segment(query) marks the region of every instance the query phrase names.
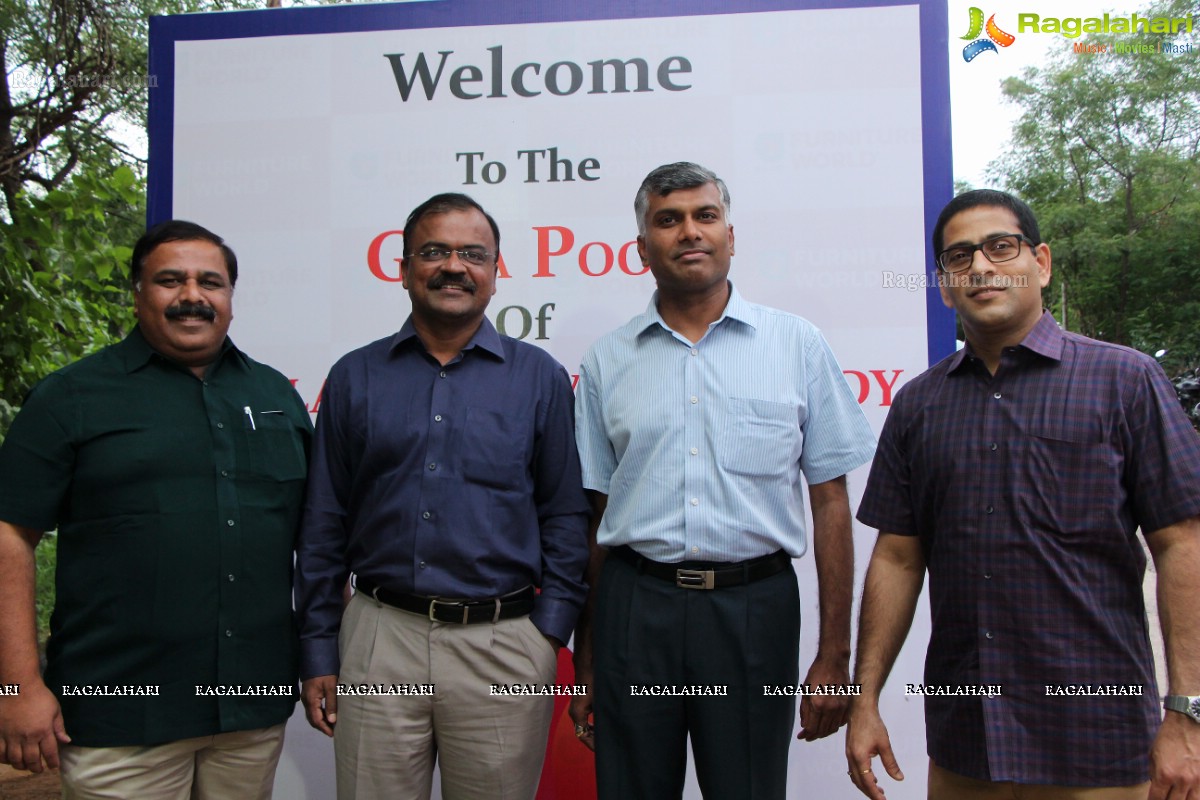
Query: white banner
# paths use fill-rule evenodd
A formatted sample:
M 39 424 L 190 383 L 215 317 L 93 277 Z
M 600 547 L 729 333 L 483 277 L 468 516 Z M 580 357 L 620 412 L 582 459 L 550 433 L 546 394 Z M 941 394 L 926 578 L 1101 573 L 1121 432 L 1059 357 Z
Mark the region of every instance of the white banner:
M 434 193 L 457 190 L 474 196 L 496 219 L 501 229 L 502 274 L 487 314 L 501 331 L 547 348 L 574 374 L 589 343 L 645 308 L 654 285 L 636 255 L 632 200 L 643 176 L 661 163 L 689 159 L 715 170 L 729 185 L 738 248 L 730 276 L 745 298 L 802 314 L 823 330 L 877 431 L 897 388 L 953 347 L 953 326 L 931 285 L 927 230 L 950 192 L 945 6 L 927 2 L 823 8 L 804 3 L 747 3 L 702 16 L 679 3 L 639 4 L 637 19 L 615 18 L 617 10 L 560 8 L 548 0 L 500 10 L 477 0 L 157 18 L 152 23 L 152 67 L 161 87 L 151 95 L 151 219 L 192 219 L 226 237 L 241 262 L 232 336 L 243 350 L 292 376 L 311 411 L 318 412 L 324 375 L 341 354 L 398 330 L 410 307 L 398 277 L 403 221 L 411 209 Z M 884 716 L 909 779 L 887 789 L 895 800 L 924 797 L 924 738 L 920 698 L 904 697 L 904 683 L 920 683 L 929 618 L 923 606 L 884 697 Z M 281 798 L 332 798 L 333 747 L 296 714 L 276 787 Z M 793 744 L 789 797 L 850 797 L 840 733 L 821 742 Z M 803 597 L 802 675 L 815 653 L 818 614 L 812 558 L 797 562 Z M 856 527 L 860 584 L 875 532 Z M 855 508 L 866 469 L 850 476 Z M 688 797 L 700 797 L 691 777 Z

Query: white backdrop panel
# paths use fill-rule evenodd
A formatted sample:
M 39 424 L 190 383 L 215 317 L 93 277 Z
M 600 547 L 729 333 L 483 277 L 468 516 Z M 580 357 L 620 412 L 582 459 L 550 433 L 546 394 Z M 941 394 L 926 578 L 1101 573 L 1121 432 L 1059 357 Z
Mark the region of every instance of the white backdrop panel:
M 288 373 L 313 411 L 325 373 L 340 354 L 397 330 L 410 309 L 397 275 L 403 222 L 411 208 L 438 191 L 466 191 L 495 216 L 502 231 L 503 274 L 488 313 L 502 330 L 547 348 L 574 374 L 588 344 L 645 307 L 654 285 L 636 258 L 632 198 L 644 174 L 663 162 L 692 159 L 713 169 L 730 185 L 737 249 L 731 276 L 746 298 L 801 313 L 823 329 L 877 431 L 887 411 L 892 391 L 928 366 L 931 340 L 946 342 L 949 316 L 928 305 L 927 207 L 936 209 L 950 195 L 945 73 L 945 9 L 918 3 L 850 8 L 806 8 L 683 16 L 667 3 L 658 17 L 469 24 L 478 2 L 449 2 L 464 9 L 452 26 L 415 27 L 408 17 L 431 13 L 423 4 L 212 15 L 155 20 L 152 66 L 172 76 L 169 101 L 152 110 L 151 218 L 191 218 L 226 237 L 242 263 L 232 336 L 249 354 Z M 924 734 L 920 698 L 905 698 L 903 684 L 920 681 L 929 618 L 924 604 L 884 697 L 884 713 L 909 779 L 887 790 L 897 800 L 924 797 Z M 281 798 L 332 797 L 332 747 L 294 716 L 277 784 Z M 841 734 L 815 744 L 793 743 L 789 797 L 850 798 Z M 590 61 L 639 58 L 647 64 L 645 91 L 617 91 L 611 71 L 596 88 Z M 804 603 L 801 674 L 816 651 L 817 603 L 812 559 L 797 561 Z M 875 532 L 856 527 L 859 587 Z M 540 94 L 522 98 L 513 87 L 513 71 L 526 62 L 522 87 Z M 850 476 L 854 508 L 865 480 L 865 468 Z M 404 99 L 392 61 L 411 88 Z M 413 74 L 423 57 L 429 80 Z M 551 149 L 561 161 L 551 173 Z M 575 68 L 581 85 L 570 93 Z

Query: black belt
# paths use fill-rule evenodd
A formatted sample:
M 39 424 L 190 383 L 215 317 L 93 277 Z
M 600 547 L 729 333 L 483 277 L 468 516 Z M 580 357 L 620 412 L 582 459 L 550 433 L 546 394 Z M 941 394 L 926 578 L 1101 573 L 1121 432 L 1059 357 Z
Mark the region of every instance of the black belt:
M 529 586 L 504 596 L 483 600 L 449 600 L 441 598 L 417 596 L 390 591 L 361 580 L 356 580 L 356 590 L 384 604 L 409 612 L 428 617 L 432 621 L 457 624 L 469 624 L 491 622 L 527 615 L 533 611 L 535 594 L 534 588 Z
M 639 572 L 672 583 L 681 588 L 709 590 L 752 583 L 777 574 L 787 568 L 793 559 L 783 550 L 764 556 L 736 563 L 696 562 L 664 563 L 645 558 L 627 545 L 610 548 L 609 553 L 637 568 Z M 693 567 L 683 567 L 690 563 Z

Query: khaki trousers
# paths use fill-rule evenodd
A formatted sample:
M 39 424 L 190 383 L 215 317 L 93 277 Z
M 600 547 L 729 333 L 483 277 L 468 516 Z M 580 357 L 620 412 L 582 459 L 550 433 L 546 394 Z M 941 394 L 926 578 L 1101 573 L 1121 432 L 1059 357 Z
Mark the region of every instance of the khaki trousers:
M 277 762 L 282 751 L 285 723 L 266 728 L 185 739 L 157 746 L 87 747 L 68 745 L 60 747 L 61 774 L 64 800 L 252 800 L 271 800 Z
M 557 666 L 556 650 L 527 617 L 470 625 L 445 624 L 387 606 L 358 592 L 344 613 L 339 642 L 341 665 L 338 684 L 416 687 L 433 684 L 431 695 L 339 695 L 334 739 L 338 800 L 429 800 L 435 759 L 439 762 L 443 800 L 532 800 L 538 787 L 553 708 L 553 696 L 493 695 L 492 685 L 553 685 Z
M 1082 787 L 983 781 L 959 775 L 940 768 L 930 760 L 928 788 L 928 800 L 1146 800 L 1150 786 L 1148 782 L 1133 786 L 1115 787 Z

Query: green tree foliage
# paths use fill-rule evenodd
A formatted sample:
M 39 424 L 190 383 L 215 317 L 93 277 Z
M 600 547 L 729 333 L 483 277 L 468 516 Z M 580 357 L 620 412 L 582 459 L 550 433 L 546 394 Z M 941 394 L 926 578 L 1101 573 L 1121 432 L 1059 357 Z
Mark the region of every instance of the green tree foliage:
M 35 600 L 37 611 L 37 628 L 39 647 L 43 657 L 45 645 L 49 636 L 49 621 L 54 606 L 55 592 L 55 576 L 57 549 L 57 536 L 52 534 L 44 537 L 35 551 L 35 583 L 36 589 Z
M 151 15 L 267 5 L 250 0 L 0 0 L 0 49 L 6 76 L 0 87 L 0 297 L 0 431 L 4 430 L 25 393 L 41 376 L 122 337 L 133 322 L 126 267 L 131 246 L 143 228 L 145 216 L 145 163 L 129 147 L 144 129 L 149 92 L 157 90 L 156 76 L 148 75 L 148 20 Z
M 145 46 L 137 47 L 137 27 L 119 7 L 101 0 L 0 0 L 0 23 L 6 80 L 0 86 L 0 291 L 0 424 L 5 424 L 27 390 L 39 377 L 118 337 L 129 324 L 128 300 L 118 267 L 127 250 L 127 237 L 145 216 L 140 164 L 113 135 L 113 126 L 122 115 L 131 123 L 137 120 L 135 109 L 144 103 Z
M 0 242 L 0 344 L 0 416 L 10 415 L 28 389 L 42 376 L 120 337 L 133 320 L 124 266 L 132 250 L 124 243 L 131 242 L 142 214 L 143 190 L 135 171 L 125 164 L 103 171 L 87 168 L 79 170 L 58 187 L 46 192 L 20 192 L 8 205 L 11 216 Z
M 1069 329 L 1152 353 L 1166 348 L 1169 373 L 1200 363 L 1200 193 L 1200 55 L 1193 34 L 1093 34 L 1064 42 L 1062 50 L 1043 69 L 1029 68 L 1022 77 L 1005 80 L 1004 93 L 1024 110 L 1013 132 L 1011 151 L 990 168 L 994 178 L 1032 205 L 1053 252 L 1054 279 L 1046 292 L 1046 302 Z M 1113 53 L 1115 44 L 1157 46 L 1164 43 L 1191 44 L 1192 53 Z M 1195 3 L 1175 2 L 1138 13 L 1144 17 L 1189 17 L 1200 12 Z M 1071 42 L 1107 46 L 1107 53 L 1075 53 Z

